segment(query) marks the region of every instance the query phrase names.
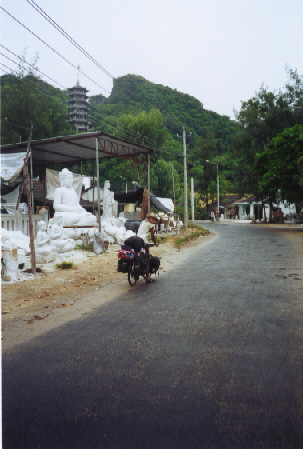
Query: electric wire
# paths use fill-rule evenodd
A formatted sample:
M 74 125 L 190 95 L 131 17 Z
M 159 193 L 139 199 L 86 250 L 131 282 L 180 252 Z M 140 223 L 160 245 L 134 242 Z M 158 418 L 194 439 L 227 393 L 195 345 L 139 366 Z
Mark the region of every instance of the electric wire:
M 1 6 L 0 7 L 0 8 L 14 20 L 18 23 L 25 29 L 33 35 L 40 41 L 55 53 L 66 62 L 81 73 L 83 75 L 103 90 L 109 94 L 111 94 L 105 88 L 95 81 L 88 75 L 83 72 L 80 68 L 76 66 L 51 46 L 48 44 L 41 38 L 27 27 Z
M 165 153 L 175 157 L 184 157 L 180 154 L 176 153 L 154 144 L 156 143 L 145 136 L 140 135 L 139 133 L 127 128 L 122 126 L 122 130 L 115 132 L 116 136 L 125 139 L 129 139 L 134 143 L 145 146 L 148 145 L 153 148 L 157 151 Z M 95 116 L 88 115 L 89 119 L 95 123 L 100 126 L 100 123 L 98 123 L 98 119 L 103 121 L 109 127 L 113 129 L 117 126 L 118 119 L 114 117 L 112 119 L 107 116 L 95 106 L 89 103 L 89 107 L 95 112 Z M 36 84 L 39 92 L 45 95 L 51 95 L 53 98 L 57 96 L 55 93 L 50 91 L 44 87 Z M 62 106 L 65 106 L 61 98 L 56 98 L 56 100 L 60 102 Z M 21 65 L 10 58 L 2 54 L 2 55 L 16 64 Z M 52 79 L 52 81 L 59 85 L 61 85 L 58 82 Z M 31 84 L 36 85 L 32 80 L 26 80 L 31 82 Z M 3 46 L 6 50 L 10 52 L 16 56 L 14 53 L 7 49 Z M 9 68 L 3 64 L 4 66 L 13 71 L 11 68 Z M 48 76 L 39 71 L 41 73 L 49 78 Z M 23 58 L 17 57 L 21 60 Z M 32 66 L 31 64 L 27 63 L 28 65 Z M 66 92 L 63 92 L 67 96 Z M 75 103 L 79 105 L 81 103 Z
M 95 64 L 105 73 L 114 80 L 116 78 L 112 75 L 100 64 L 82 47 L 61 27 L 44 11 L 37 4 L 34 0 L 26 0 L 30 5 L 56 29 L 80 51 L 86 56 Z M 179 120 L 178 119 L 175 115 L 173 115 L 166 113 L 166 117 L 175 119 Z M 148 110 L 149 108 L 145 103 L 141 102 L 146 108 Z M 147 83 L 147 80 L 144 79 L 144 83 Z
M 29 65 L 36 71 L 37 71 L 59 86 L 63 89 L 65 89 L 63 85 L 59 83 L 52 78 L 50 77 L 46 74 L 41 71 L 35 66 L 34 65 L 29 63 L 23 58 L 22 58 L 14 53 L 14 52 L 10 50 L 2 44 L 0 42 L 0 46 L 10 53 L 12 54 L 19 59 L 24 63 L 25 63 Z M 21 63 L 20 66 L 21 68 Z
M 1 6 L 0 7 L 4 12 L 5 12 L 18 23 L 37 38 L 47 46 L 59 56 L 65 60 L 67 62 L 73 67 L 78 69 L 80 73 L 81 73 L 89 79 L 108 93 L 110 93 L 100 85 L 97 83 L 91 78 L 69 61 L 56 50 L 50 46 L 42 39 L 33 32 L 7 11 Z M 169 154 L 174 155 L 169 151 L 163 151 Z M 183 157 L 181 155 L 175 154 L 175 156 L 179 157 Z M 150 141 L 148 143 L 154 145 L 154 142 Z M 171 117 L 176 118 L 175 116 L 167 115 Z M 147 105 L 143 104 L 147 109 L 148 109 Z M 61 32 L 66 34 L 63 29 Z M 147 141 L 146 137 L 145 136 L 145 141 Z M 80 48 L 79 44 L 75 43 L 79 46 Z M 37 7 L 40 9 L 42 8 Z M 48 19 L 52 20 L 51 18 Z M 60 83 L 55 82 L 58 84 Z
M 27 0 L 30 6 L 31 6 L 43 17 L 73 45 L 95 64 L 105 73 L 114 80 L 116 78 L 102 66 L 82 47 L 61 27 L 44 11 L 37 4 L 34 0 Z M 25 28 L 61 57 L 75 68 L 94 83 L 110 94 L 108 91 L 97 83 L 90 77 L 80 70 L 79 66 L 77 67 L 69 61 L 57 51 L 51 47 L 19 21 L 2 7 L 1 8 L 8 14 L 21 25 Z M 173 115 L 166 113 L 166 118 L 172 118 L 179 121 L 179 118 Z M 141 102 L 148 111 L 149 107 L 145 103 Z M 147 84 L 147 79 L 143 81 Z M 180 155 L 175 155 L 178 157 L 183 157 Z M 171 153 L 166 151 L 169 155 Z
M 107 70 L 97 61 L 82 47 L 61 27 L 44 11 L 42 9 L 34 0 L 26 0 L 34 9 L 58 31 L 71 43 L 92 62 L 99 68 L 107 75 L 113 80 L 116 78 Z
M 127 129 L 126 129 L 124 133 L 118 133 L 123 137 L 133 137 L 131 138 L 137 141 L 140 136 L 139 134 L 134 132 L 133 130 Z M 1 52 L 2 55 L 17 65 L 21 65 L 10 58 L 2 53 Z M 107 121 L 107 125 L 116 125 L 116 123 L 110 123 L 109 118 Z M 145 142 L 145 146 L 146 145 L 147 139 L 142 136 L 141 136 L 141 140 L 142 138 Z M 48 91 L 49 94 L 53 96 L 55 95 L 52 91 Z M 3 46 L 5 49 L 16 56 L 16 55 L 5 47 Z M 148 143 L 154 146 L 154 142 L 149 141 Z M 38 87 L 40 92 L 42 89 L 40 85 Z M 55 80 L 51 79 L 57 84 L 60 84 L 55 81 Z M 33 80 L 27 80 L 30 81 L 33 85 Z M 102 117 L 104 118 L 102 119 L 106 121 L 106 117 Z M 93 117 L 90 117 L 95 120 L 97 120 Z M 7 68 L 11 71 L 13 69 Z M 18 57 L 20 59 L 23 61 L 22 58 Z M 24 61 L 26 63 L 33 66 L 25 61 Z M 80 102 L 76 104 L 80 105 Z M 91 108 L 94 109 L 92 106 L 91 104 Z M 97 111 L 98 111 L 96 107 L 95 109 Z M 39 72 L 42 73 L 44 72 Z
M 34 86 L 35 91 L 49 97 L 50 96 L 53 98 L 64 107 L 66 107 L 66 103 L 61 98 L 57 96 L 57 94 L 51 91 L 44 86 L 42 86 L 35 82 L 31 79 L 26 78 L 25 80 L 24 78 L 19 81 Z M 126 128 L 118 133 L 116 133 L 116 137 L 120 137 L 123 139 L 128 139 L 133 141 L 132 144 L 136 140 L 141 137 L 138 133 L 136 133 L 131 130 Z M 106 124 L 114 129 L 115 123 L 103 117 L 102 118 Z M 17 71 L 15 71 L 6 65 L 2 61 L 0 64 L 2 65 L 12 72 L 18 75 Z M 19 64 L 10 58 L 0 53 L 1 54 L 15 64 Z M 99 123 L 95 117 L 91 116 L 92 120 L 93 118 L 97 125 Z M 135 142 L 140 145 L 145 146 L 141 142 Z M 81 103 L 76 103 L 77 105 L 81 105 Z M 3 71 L 7 74 L 8 72 Z M 98 110 L 97 113 L 98 115 Z

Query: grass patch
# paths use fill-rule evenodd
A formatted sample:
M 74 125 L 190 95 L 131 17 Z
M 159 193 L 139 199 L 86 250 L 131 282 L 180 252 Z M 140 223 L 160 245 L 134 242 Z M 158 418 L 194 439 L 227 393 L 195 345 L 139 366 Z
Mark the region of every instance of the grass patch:
M 82 244 L 84 243 L 76 245 L 75 249 L 78 249 L 79 250 L 92 252 L 94 251 L 93 248 L 93 242 L 92 242 L 88 244 Z
M 73 262 L 62 261 L 64 262 L 56 264 L 56 268 L 63 269 L 69 269 L 73 268 Z
M 155 236 L 156 243 L 162 244 L 166 242 L 168 240 L 169 236 L 162 236 L 160 237 L 156 235 Z
M 209 231 L 206 229 L 201 227 L 194 224 L 190 224 L 187 229 L 182 229 L 181 231 L 181 235 L 176 238 L 175 237 L 174 243 L 176 247 L 180 249 L 181 246 L 190 242 L 191 241 L 196 239 L 202 236 L 208 235 Z
M 193 222 L 189 223 L 187 229 L 196 229 L 200 230 L 205 228 L 201 228 L 201 226 L 200 226 L 195 223 L 191 223 Z

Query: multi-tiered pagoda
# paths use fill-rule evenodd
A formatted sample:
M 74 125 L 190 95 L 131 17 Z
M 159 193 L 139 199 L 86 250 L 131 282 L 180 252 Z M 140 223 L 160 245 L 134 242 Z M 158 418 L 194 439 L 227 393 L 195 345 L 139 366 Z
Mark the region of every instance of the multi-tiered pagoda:
M 69 119 L 71 123 L 76 127 L 77 132 L 85 132 L 90 131 L 91 127 L 87 120 L 88 114 L 88 105 L 87 100 L 88 96 L 85 94 L 89 91 L 85 88 L 81 87 L 78 79 L 76 86 L 68 89 L 69 93 L 68 107 L 69 113 Z

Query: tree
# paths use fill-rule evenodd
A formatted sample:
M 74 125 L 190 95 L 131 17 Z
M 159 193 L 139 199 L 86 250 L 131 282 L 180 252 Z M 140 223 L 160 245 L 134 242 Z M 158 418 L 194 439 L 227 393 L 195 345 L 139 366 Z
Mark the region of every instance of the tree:
M 24 76 L 21 74 L 17 76 L 10 75 L 1 77 L 1 104 L 2 144 L 15 143 L 19 141 L 27 141 L 29 130 L 32 123 L 34 126 L 33 135 L 34 139 L 39 139 L 72 133 L 75 129 L 67 122 L 65 94 L 49 85 L 32 74 Z
M 206 138 L 201 137 L 196 140 L 195 146 L 193 152 L 193 160 L 195 165 L 191 171 L 196 180 L 196 190 L 202 193 L 202 199 L 206 204 L 207 210 L 208 208 L 210 190 L 209 188 L 212 180 L 216 179 L 216 172 L 211 165 L 205 161 L 211 159 L 214 163 L 218 154 L 217 146 L 217 142 L 213 128 L 209 128 L 207 132 Z
M 168 134 L 166 129 L 163 125 L 163 118 L 159 110 L 153 108 L 148 112 L 142 111 L 135 115 L 129 114 L 124 114 L 118 118 L 118 121 L 115 133 L 118 136 L 125 136 L 125 139 L 137 144 L 151 148 L 158 149 L 164 144 Z
M 180 185 L 180 177 L 178 172 L 175 168 L 175 164 L 172 163 L 160 158 L 151 166 L 151 189 L 154 193 L 160 197 L 169 198 L 179 197 L 181 192 Z
M 254 97 L 242 103 L 240 111 L 236 113 L 236 117 L 241 129 L 233 136 L 231 148 L 228 153 L 229 159 L 229 166 L 234 175 L 240 193 L 257 193 L 258 187 L 258 182 L 257 173 L 254 169 L 256 154 L 264 151 L 271 140 L 285 129 L 293 126 L 302 119 L 301 114 L 303 110 L 297 107 L 303 106 L 303 77 L 300 77 L 297 72 L 289 69 L 288 74 L 289 80 L 284 89 L 277 93 L 268 91 L 263 85 Z
M 257 155 L 255 169 L 260 177 L 259 186 L 259 193 L 267 197 L 271 203 L 277 202 L 281 199 L 292 203 L 296 203 L 298 210 L 303 206 L 303 184 L 302 180 L 303 166 L 303 125 L 298 124 L 291 128 L 287 129 L 275 137 L 268 145 L 265 151 Z

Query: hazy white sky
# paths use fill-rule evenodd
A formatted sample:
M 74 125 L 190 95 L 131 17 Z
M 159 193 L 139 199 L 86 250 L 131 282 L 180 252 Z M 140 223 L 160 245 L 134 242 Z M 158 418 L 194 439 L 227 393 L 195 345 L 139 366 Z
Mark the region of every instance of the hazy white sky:
M 234 118 L 233 109 L 239 110 L 242 101 L 248 100 L 263 84 L 271 90 L 282 88 L 287 80 L 285 65 L 303 74 L 303 0 L 55 0 L 34 0 L 37 5 L 111 74 L 116 78 L 130 73 L 140 75 L 150 81 L 170 87 L 193 96 L 202 102 L 205 108 Z M 80 83 L 89 90 L 89 95 L 101 93 L 108 96 L 112 88 L 112 79 L 91 62 L 60 34 L 29 4 L 31 0 L 1 0 L 2 7 L 63 56 L 89 76 L 93 81 L 80 74 Z M 19 56 L 26 49 L 28 63 L 39 53 L 38 68 L 66 88 L 75 85 L 78 71 L 70 65 L 0 9 L 1 17 L 1 44 Z M 16 66 L 1 55 L 1 62 L 14 70 Z M 14 56 L 2 47 L 0 52 L 16 60 Z

